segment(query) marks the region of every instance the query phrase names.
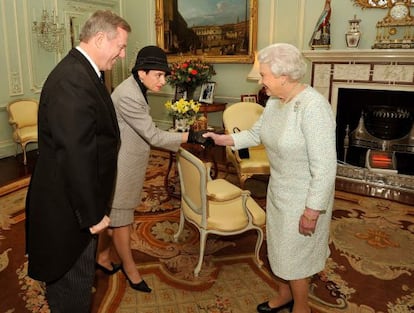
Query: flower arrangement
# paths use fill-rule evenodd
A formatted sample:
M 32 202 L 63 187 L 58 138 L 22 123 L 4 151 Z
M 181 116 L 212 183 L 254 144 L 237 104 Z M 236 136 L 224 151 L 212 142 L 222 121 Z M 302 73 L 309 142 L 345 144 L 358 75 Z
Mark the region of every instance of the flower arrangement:
M 200 58 L 195 60 L 187 60 L 181 63 L 178 62 L 170 64 L 171 74 L 167 79 L 167 82 L 172 86 L 178 86 L 187 89 L 194 89 L 197 87 L 210 80 L 212 76 L 216 74 L 213 65 L 202 61 Z
M 178 100 L 173 102 L 169 100 L 165 104 L 165 106 L 170 115 L 171 115 L 176 119 L 189 119 L 194 121 L 199 111 L 201 105 L 200 103 L 193 100 L 186 100 L 182 98 Z

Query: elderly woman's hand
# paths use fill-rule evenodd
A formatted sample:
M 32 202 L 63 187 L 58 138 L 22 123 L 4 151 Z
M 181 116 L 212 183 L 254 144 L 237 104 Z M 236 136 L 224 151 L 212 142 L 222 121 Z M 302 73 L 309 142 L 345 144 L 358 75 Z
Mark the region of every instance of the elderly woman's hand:
M 216 145 L 225 146 L 233 146 L 234 144 L 233 138 L 229 135 L 221 134 L 217 134 L 213 132 L 207 132 L 202 135 L 203 137 L 212 139 Z
M 309 208 L 306 208 L 300 218 L 299 225 L 299 232 L 304 235 L 307 236 L 311 236 L 315 231 L 316 226 L 317 222 L 320 212 L 316 210 L 313 210 Z

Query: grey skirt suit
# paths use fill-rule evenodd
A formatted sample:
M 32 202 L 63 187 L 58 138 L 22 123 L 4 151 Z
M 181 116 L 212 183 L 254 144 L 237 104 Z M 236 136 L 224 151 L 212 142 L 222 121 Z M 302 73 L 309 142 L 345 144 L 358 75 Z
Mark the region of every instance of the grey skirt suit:
M 178 151 L 182 140 L 182 134 L 164 131 L 156 127 L 150 114 L 150 108 L 143 93 L 144 87 L 139 85 L 132 75 L 125 80 L 113 91 L 112 96 L 120 131 L 121 143 L 118 159 L 116 181 L 110 216 L 112 227 L 118 227 L 127 225 L 133 222 L 135 208 L 138 206 L 141 200 L 141 193 L 144 181 L 150 153 L 151 146 L 160 147 L 172 151 Z

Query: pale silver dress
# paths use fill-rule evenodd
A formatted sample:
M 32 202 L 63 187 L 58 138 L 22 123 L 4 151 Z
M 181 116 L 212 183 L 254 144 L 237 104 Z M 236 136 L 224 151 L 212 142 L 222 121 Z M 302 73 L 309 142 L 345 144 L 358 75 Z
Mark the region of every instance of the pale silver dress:
M 324 97 L 308 85 L 303 91 L 287 103 L 283 104 L 277 99 L 270 98 L 260 119 L 251 129 L 232 135 L 235 142 L 235 150 L 260 143 L 264 144 L 269 158 L 271 173 L 267 191 L 266 222 L 268 257 L 274 275 L 286 280 L 293 280 L 308 277 L 322 270 L 329 255 L 328 238 L 334 195 L 336 168 L 335 125 L 335 119 L 330 105 Z M 321 211 L 315 233 L 310 237 L 299 234 L 299 219 L 306 207 Z

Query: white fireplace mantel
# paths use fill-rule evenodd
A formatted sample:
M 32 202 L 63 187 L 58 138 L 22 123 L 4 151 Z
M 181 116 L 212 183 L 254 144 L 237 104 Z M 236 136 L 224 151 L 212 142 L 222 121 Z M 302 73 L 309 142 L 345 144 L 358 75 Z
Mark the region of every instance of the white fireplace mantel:
M 303 51 L 304 56 L 312 62 L 382 62 L 395 62 L 399 63 L 414 62 L 414 49 L 362 49 L 364 50 L 356 49 L 347 49 L 345 50 L 309 50 Z
M 414 90 L 414 49 L 371 49 L 367 50 L 351 49 L 346 50 L 311 50 L 303 51 L 304 56 L 310 60 L 312 64 L 312 70 L 311 85 L 315 88 L 329 100 L 335 109 L 335 88 L 345 85 L 363 88 L 376 88 L 393 89 L 397 88 Z

